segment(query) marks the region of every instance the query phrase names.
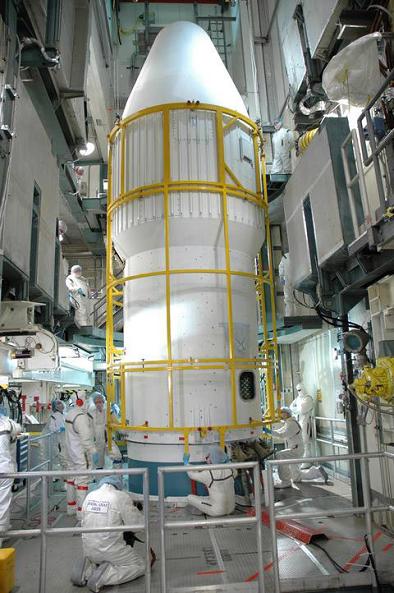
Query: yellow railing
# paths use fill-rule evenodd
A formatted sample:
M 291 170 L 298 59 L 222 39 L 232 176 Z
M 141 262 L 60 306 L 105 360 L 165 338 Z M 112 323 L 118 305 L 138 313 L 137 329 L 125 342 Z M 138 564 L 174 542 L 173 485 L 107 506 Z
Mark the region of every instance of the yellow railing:
M 220 443 L 224 445 L 226 432 L 238 429 L 252 429 L 258 431 L 263 424 L 270 422 L 275 418 L 279 399 L 278 352 L 275 318 L 275 293 L 268 209 L 268 203 L 264 164 L 262 135 L 256 124 L 239 113 L 212 105 L 192 103 L 176 103 L 145 109 L 121 121 L 109 135 L 106 284 L 107 288 L 107 330 L 106 341 L 107 363 L 107 392 L 109 404 L 115 400 L 116 391 L 118 391 L 121 413 L 121 425 L 112 425 L 109 413 L 108 418 L 108 430 L 125 430 L 148 433 L 164 433 L 173 432 L 183 434 L 184 450 L 188 453 L 190 433 L 198 432 L 203 435 L 212 430 L 219 434 Z M 226 278 L 229 358 L 172 359 L 171 314 L 171 275 L 198 273 L 221 275 Z M 170 224 L 169 197 L 172 191 L 203 192 L 221 195 L 225 258 L 225 267 L 220 269 L 172 269 L 170 259 Z M 166 293 L 166 325 L 167 359 L 161 360 L 123 361 L 123 350 L 115 347 L 114 336 L 113 313 L 121 306 L 119 285 L 153 276 L 164 276 Z M 114 213 L 124 205 L 139 199 L 158 194 L 163 195 L 165 265 L 163 270 L 125 277 L 121 279 L 115 278 L 112 268 L 112 225 Z M 171 179 L 170 144 L 170 113 L 174 110 L 187 110 L 209 111 L 215 115 L 216 127 L 218 181 L 175 181 Z M 232 421 L 231 425 L 209 426 L 175 426 L 174 418 L 173 371 L 195 371 L 224 370 L 230 372 Z M 126 191 L 125 180 L 126 129 L 130 124 L 143 117 L 155 113 L 162 113 L 163 139 L 163 181 Z M 264 210 L 264 214 L 268 259 L 268 268 L 264 271 L 260 254 L 256 254 L 256 273 L 241 272 L 231 269 L 231 253 L 228 212 L 228 196 L 246 200 Z M 133 426 L 126 422 L 126 374 L 146 372 L 166 372 L 168 377 L 168 426 Z M 234 335 L 232 280 L 235 275 L 254 280 L 263 331 L 264 342 L 257 358 L 237 358 L 235 354 Z M 225 160 L 224 138 L 227 131 L 234 125 L 240 125 L 248 130 L 253 140 L 257 192 L 253 192 L 243 186 Z M 266 412 L 264 418 L 250 418 L 247 424 L 238 423 L 236 373 L 238 369 L 257 370 L 266 374 Z M 113 147 L 120 134 L 120 192 L 115 200 L 113 194 Z M 268 333 L 265 285 L 269 296 L 272 319 L 272 338 Z M 261 156 L 264 170 L 259 169 Z M 226 182 L 226 174 L 231 179 L 231 183 Z

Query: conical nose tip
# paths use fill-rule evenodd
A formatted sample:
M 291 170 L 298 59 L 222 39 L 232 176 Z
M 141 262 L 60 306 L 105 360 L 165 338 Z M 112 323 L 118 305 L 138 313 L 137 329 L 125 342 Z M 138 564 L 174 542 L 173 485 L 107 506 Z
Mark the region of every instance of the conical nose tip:
M 236 111 L 246 116 L 248 115 L 242 99 L 234 83 L 224 65 L 213 43 L 207 33 L 200 27 L 190 22 L 176 22 L 164 28 L 157 37 L 143 66 L 127 102 L 124 112 L 123 117 L 127 117 L 139 111 L 156 105 L 192 101 L 215 105 Z

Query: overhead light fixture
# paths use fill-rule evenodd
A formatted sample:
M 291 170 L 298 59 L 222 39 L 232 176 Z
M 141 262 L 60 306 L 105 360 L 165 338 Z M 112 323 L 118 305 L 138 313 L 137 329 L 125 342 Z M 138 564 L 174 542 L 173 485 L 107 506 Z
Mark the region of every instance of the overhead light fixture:
M 79 154 L 82 156 L 89 156 L 95 151 L 96 147 L 94 143 L 90 141 L 88 141 L 85 146 L 84 148 L 80 148 L 79 150 Z

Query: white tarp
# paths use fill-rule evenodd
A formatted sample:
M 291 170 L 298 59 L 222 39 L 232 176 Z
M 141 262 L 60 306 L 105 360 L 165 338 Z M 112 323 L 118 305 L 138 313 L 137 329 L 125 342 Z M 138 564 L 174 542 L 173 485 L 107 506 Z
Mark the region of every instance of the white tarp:
M 384 80 L 379 69 L 379 62 L 378 43 L 381 39 L 381 34 L 377 32 L 362 37 L 351 43 L 332 58 L 323 73 L 323 87 L 328 97 L 332 101 L 349 103 L 353 106 L 365 107 L 379 89 Z

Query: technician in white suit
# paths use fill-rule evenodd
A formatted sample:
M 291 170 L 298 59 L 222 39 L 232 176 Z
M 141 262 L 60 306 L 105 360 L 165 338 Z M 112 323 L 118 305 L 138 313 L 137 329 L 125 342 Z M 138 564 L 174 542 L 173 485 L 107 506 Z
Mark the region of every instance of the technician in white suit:
M 284 297 L 285 311 L 284 313 L 286 317 L 290 317 L 294 315 L 295 300 L 293 293 L 294 288 L 293 284 L 291 280 L 291 262 L 289 253 L 285 253 L 282 257 L 278 268 L 280 284 L 283 286 Z
M 292 131 L 284 127 L 283 127 L 281 119 L 275 119 L 274 124 L 275 132 L 272 137 L 272 144 L 274 156 L 270 174 L 292 174 L 291 151 L 295 144 L 294 135 Z
M 91 469 L 97 465 L 98 459 L 97 451 L 94 442 L 92 420 L 87 411 L 85 406 L 85 402 L 79 397 L 76 401 L 76 406 L 72 408 L 68 413 L 65 420 L 65 435 L 67 462 L 67 469 L 74 471 L 83 471 Z M 82 505 L 88 493 L 89 475 L 74 476 L 70 475 L 66 481 L 67 503 L 67 514 L 72 515 L 76 513 L 79 521 L 81 519 Z
M 230 514 L 234 511 L 235 505 L 235 495 L 234 480 L 236 476 L 236 470 L 228 469 L 224 465 L 223 469 L 196 471 L 189 471 L 188 475 L 190 479 L 204 484 L 208 490 L 208 496 L 202 496 L 190 495 L 187 497 L 188 503 L 209 516 L 221 516 Z M 227 455 L 219 446 L 215 445 L 210 448 L 206 458 L 207 464 L 225 464 L 227 461 Z
M 313 456 L 311 435 L 312 425 L 312 418 L 314 410 L 314 401 L 312 397 L 305 393 L 304 384 L 300 383 L 296 385 L 297 395 L 290 406 L 293 415 L 301 426 L 304 449 L 304 457 L 309 457 Z M 303 469 L 310 467 L 310 463 L 308 464 L 304 464 L 300 467 Z
M 103 469 L 105 462 L 106 440 L 106 417 L 105 396 L 97 391 L 91 395 L 92 403 L 89 409 L 89 415 L 92 420 L 92 426 L 95 445 L 98 456 L 98 460 L 96 469 Z
M 145 560 L 126 542 L 122 532 L 107 532 L 104 528 L 124 525 L 141 525 L 142 531 L 144 518 L 142 514 L 136 507 L 130 494 L 124 491 L 121 477 L 116 475 L 102 478 L 97 489 L 88 494 L 83 504 L 82 517 L 82 527 L 89 528 L 103 528 L 103 532 L 82 534 L 83 554 L 83 561 L 75 565 L 71 580 L 77 586 L 87 585 L 89 590 L 97 593 L 103 586 L 118 585 L 137 579 L 145 573 Z
M 303 457 L 304 453 L 304 447 L 301 427 L 297 420 L 293 417 L 290 408 L 284 407 L 281 410 L 282 423 L 279 429 L 272 429 L 272 436 L 285 441 L 285 449 L 278 451 L 275 457 L 279 460 L 288 459 L 295 459 Z M 308 469 L 303 470 L 296 464 L 279 464 L 278 469 L 279 481 L 274 484 L 275 488 L 287 488 L 292 486 L 292 481 L 294 483 L 322 478 L 326 484 L 329 477 L 322 466 L 312 466 Z
M 71 267 L 71 272 L 66 279 L 66 285 L 69 291 L 70 297 L 72 296 L 71 303 L 75 310 L 75 322 L 79 327 L 92 325 L 91 312 L 92 311 L 90 298 L 90 290 L 88 280 L 82 276 L 82 269 L 80 265 L 75 265 Z
M 6 414 L 5 408 L 1 403 L 0 408 L 0 473 L 12 473 L 16 472 L 16 456 L 15 445 L 18 434 L 21 432 L 21 426 L 9 418 Z M 12 496 L 12 489 L 13 479 L 9 478 L 0 478 L 0 549 L 2 545 L 1 533 L 8 530 L 10 526 L 10 520 Z
M 56 436 L 55 443 L 57 451 L 57 456 L 60 467 L 64 471 L 66 468 L 67 462 L 66 457 L 65 434 L 65 405 L 60 399 L 56 399 L 50 403 L 52 411 L 46 427 L 43 432 L 55 433 Z

